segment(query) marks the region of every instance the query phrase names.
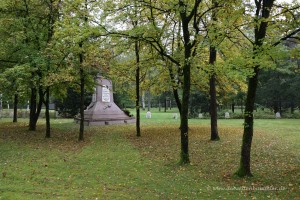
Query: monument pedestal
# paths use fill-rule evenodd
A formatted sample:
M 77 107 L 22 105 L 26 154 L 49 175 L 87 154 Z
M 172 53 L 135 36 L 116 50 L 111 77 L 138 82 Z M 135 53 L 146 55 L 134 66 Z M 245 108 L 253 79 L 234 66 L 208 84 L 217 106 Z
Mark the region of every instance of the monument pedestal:
M 93 95 L 93 99 L 91 103 L 84 112 L 84 121 L 85 125 L 109 125 L 113 124 L 134 123 L 136 119 L 127 115 L 114 103 L 113 98 L 112 82 L 109 80 L 102 77 L 98 75 L 96 79 L 97 84 L 96 87 L 96 94 Z M 80 118 L 75 118 L 75 123 L 80 123 Z

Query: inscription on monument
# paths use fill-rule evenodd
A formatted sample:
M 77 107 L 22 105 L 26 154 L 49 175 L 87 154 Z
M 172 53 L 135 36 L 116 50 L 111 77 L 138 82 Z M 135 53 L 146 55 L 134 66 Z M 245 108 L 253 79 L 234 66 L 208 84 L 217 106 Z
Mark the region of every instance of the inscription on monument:
M 109 89 L 105 86 L 103 87 L 102 88 L 102 102 L 110 102 L 110 93 Z

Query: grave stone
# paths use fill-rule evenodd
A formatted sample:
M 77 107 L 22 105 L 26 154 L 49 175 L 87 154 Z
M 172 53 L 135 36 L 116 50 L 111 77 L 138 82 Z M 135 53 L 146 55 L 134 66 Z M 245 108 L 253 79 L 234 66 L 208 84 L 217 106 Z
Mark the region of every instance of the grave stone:
M 174 119 L 178 119 L 178 114 L 177 113 L 173 113 L 173 117 Z
M 276 112 L 275 117 L 277 118 L 281 118 L 280 112 Z
M 199 113 L 198 118 L 202 119 L 203 118 L 203 114 L 201 113 Z
M 230 116 L 229 112 L 225 112 L 225 117 L 226 119 L 230 118 Z
M 151 112 L 149 110 L 146 114 L 146 118 L 148 119 L 151 118 Z
M 114 102 L 113 98 L 113 94 L 112 81 L 105 78 L 97 74 L 96 81 L 96 92 L 93 96 L 92 102 L 90 104 L 84 112 L 84 120 L 86 125 L 107 125 L 125 123 L 134 123 L 136 118 L 130 117 L 123 112 Z M 75 118 L 75 122 L 78 123 L 80 122 L 80 118 Z

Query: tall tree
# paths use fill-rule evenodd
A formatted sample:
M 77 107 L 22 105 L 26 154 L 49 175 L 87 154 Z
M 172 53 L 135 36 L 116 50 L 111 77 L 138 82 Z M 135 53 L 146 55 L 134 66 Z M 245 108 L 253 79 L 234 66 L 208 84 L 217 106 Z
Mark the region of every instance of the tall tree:
M 50 46 L 54 33 L 54 26 L 55 22 L 59 19 L 59 12 L 61 0 L 45 0 L 45 4 L 47 5 L 47 15 L 46 13 L 47 19 L 47 37 L 46 41 L 48 46 Z M 50 138 L 51 137 L 50 124 L 50 113 L 49 109 L 50 97 L 50 86 L 48 85 L 46 86 L 45 87 L 45 94 L 44 101 L 45 107 L 46 127 L 46 138 Z M 51 63 L 51 59 L 50 55 L 46 55 L 46 74 L 50 73 Z
M 210 98 L 210 107 L 211 125 L 211 141 L 215 141 L 220 139 L 218 132 L 217 119 L 217 107 L 216 88 L 216 73 L 214 67 L 215 64 L 217 59 L 217 52 L 215 44 L 212 42 L 210 46 L 209 53 L 210 51 L 209 60 L 209 64 L 210 64 L 212 68 L 212 72 L 209 79 L 210 92 L 209 90 Z M 217 21 L 217 9 L 213 9 L 212 12 L 211 23 L 214 25 Z M 212 0 L 212 3 L 214 7 L 218 7 L 218 3 L 216 0 Z M 214 38 L 211 39 L 216 39 L 216 35 L 214 33 Z
M 252 46 L 253 76 L 250 77 L 248 81 L 248 88 L 246 96 L 245 112 L 244 121 L 244 131 L 243 135 L 241 155 L 240 166 L 236 174 L 241 177 L 252 176 L 250 165 L 250 159 L 251 149 L 253 134 L 253 116 L 254 106 L 258 81 L 259 72 L 263 66 L 262 61 L 269 57 L 265 55 L 270 55 L 270 50 L 278 45 L 282 41 L 294 35 L 300 31 L 299 24 L 295 25 L 300 22 L 295 20 L 295 24 L 291 24 L 284 28 L 289 28 L 286 30 L 280 30 L 272 29 L 271 25 L 278 28 L 277 23 L 283 20 L 276 21 L 280 15 L 298 9 L 299 13 L 299 6 L 296 6 L 293 10 L 293 8 L 274 10 L 274 4 L 275 0 L 254 0 L 255 5 L 254 16 L 253 15 L 254 40 L 248 37 L 246 33 L 242 32 L 242 30 L 238 29 L 250 42 Z M 279 30 L 283 36 L 276 41 L 276 34 L 278 35 Z M 271 30 L 276 30 L 276 32 L 273 36 Z M 267 37 L 267 36 L 272 36 L 270 42 Z M 289 17 L 284 19 L 289 21 Z M 273 19 L 273 23 L 269 23 L 272 21 Z
M 76 1 L 63 1 L 62 4 L 61 18 L 55 25 L 57 28 L 54 34 L 56 40 L 55 44 L 58 48 L 56 50 L 62 55 L 61 59 L 66 60 L 67 64 L 72 67 L 73 83 L 80 92 L 80 124 L 78 141 L 84 140 L 84 112 L 85 106 L 84 101 L 86 93 L 86 90 L 92 90 L 95 83 L 93 81 L 93 76 L 100 72 L 103 74 L 107 71 L 108 62 L 111 56 L 111 51 L 107 48 L 105 48 L 105 40 L 108 38 L 102 38 L 101 30 L 96 28 L 95 23 L 97 23 L 97 16 L 96 14 L 98 9 L 97 4 L 98 2 L 90 0 L 80 0 Z M 58 49 L 62 46 L 67 46 L 67 53 L 60 52 L 66 48 Z

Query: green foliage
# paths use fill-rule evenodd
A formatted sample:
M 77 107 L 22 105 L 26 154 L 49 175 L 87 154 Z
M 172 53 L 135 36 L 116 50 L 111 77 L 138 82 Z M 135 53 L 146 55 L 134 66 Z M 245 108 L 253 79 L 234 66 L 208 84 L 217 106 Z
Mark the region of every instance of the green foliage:
M 17 65 L 12 68 L 8 68 L 3 72 L 0 75 L 0 93 L 3 93 L 6 98 L 12 98 L 14 94 L 18 94 L 21 102 L 28 98 L 28 89 L 32 83 L 32 82 L 28 81 L 31 77 L 31 71 L 30 66 L 26 65 Z
M 209 115 L 209 100 L 207 96 L 207 95 L 204 94 L 199 92 L 195 92 L 191 94 L 190 102 L 189 107 L 190 105 L 189 112 L 189 117 L 193 118 L 197 118 L 200 112 L 201 113 L 205 114 L 208 113 Z
M 62 99 L 58 99 L 54 100 L 54 102 L 57 107 L 57 108 L 59 115 L 65 118 L 74 118 L 74 116 L 78 115 L 80 107 L 80 94 L 72 89 L 73 88 L 68 88 L 66 93 L 66 97 Z M 88 106 L 91 101 L 91 97 L 92 96 L 88 95 L 87 96 L 85 99 L 85 106 Z

